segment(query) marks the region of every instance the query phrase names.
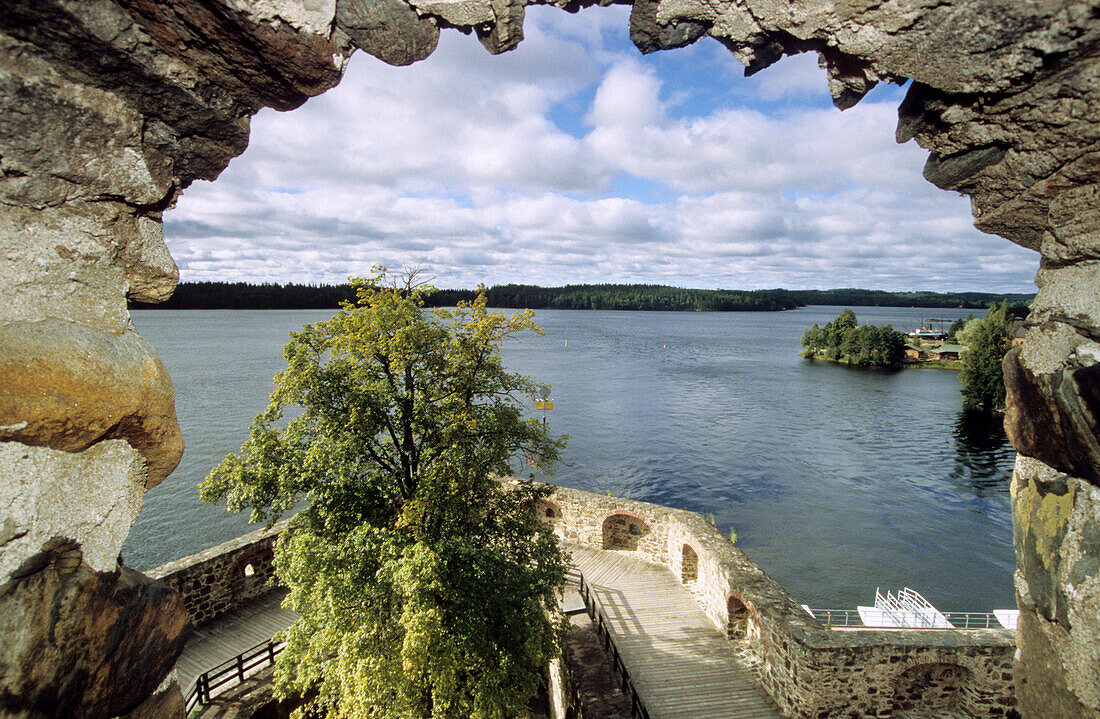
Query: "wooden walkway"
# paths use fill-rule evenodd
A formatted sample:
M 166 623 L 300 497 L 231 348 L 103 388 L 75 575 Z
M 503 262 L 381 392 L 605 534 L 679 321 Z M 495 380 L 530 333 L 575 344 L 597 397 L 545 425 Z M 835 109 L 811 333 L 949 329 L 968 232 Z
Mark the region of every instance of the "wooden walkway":
M 273 590 L 265 595 L 243 605 L 194 631 L 176 664 L 181 690 L 186 695 L 199 675 L 255 646 L 271 639 L 276 634 L 290 627 L 297 616 L 295 612 L 281 608 L 280 603 L 286 594 L 286 590 Z
M 690 593 L 667 568 L 642 562 L 624 553 L 567 546 L 577 567 L 591 587 L 634 684 L 652 719 L 783 719 L 775 705 L 760 687 L 752 673 L 736 655 L 727 638 L 711 623 Z
M 666 567 L 644 563 L 625 553 L 567 546 L 609 625 L 615 643 L 651 719 L 783 719 L 723 634 L 715 628 L 690 593 Z M 194 631 L 176 665 L 182 691 L 186 694 L 201 674 L 288 629 L 296 614 L 279 606 L 286 590 L 271 592 Z

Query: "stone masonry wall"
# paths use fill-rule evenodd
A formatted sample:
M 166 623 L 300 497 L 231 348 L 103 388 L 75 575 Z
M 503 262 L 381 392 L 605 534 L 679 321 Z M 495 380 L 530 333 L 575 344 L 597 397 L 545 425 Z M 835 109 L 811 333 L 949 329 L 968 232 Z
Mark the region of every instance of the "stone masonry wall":
M 200 626 L 222 615 L 244 601 L 264 594 L 273 588 L 271 581 L 275 576 L 273 545 L 278 536 L 285 529 L 288 519 L 269 528 L 259 530 L 166 564 L 149 572 L 149 576 L 167 585 L 179 593 L 194 626 Z
M 552 522 L 559 537 L 566 542 L 604 549 L 605 524 L 617 524 L 620 520 L 626 523 L 626 527 L 618 526 L 609 527 L 611 537 L 620 538 L 629 531 L 629 524 L 633 523 L 649 530 L 638 536 L 636 554 L 647 561 L 667 565 L 667 541 L 671 516 L 675 509 L 571 490 L 559 489 L 551 498 L 563 516 Z
M 783 712 L 789 717 L 888 717 L 895 711 L 959 709 L 977 717 L 1014 717 L 1013 672 L 1014 637 L 1006 630 L 949 630 L 939 631 L 829 630 L 814 620 L 790 595 L 700 515 L 663 506 L 559 488 L 550 499 L 560 515 L 551 520 L 559 537 L 566 542 L 603 548 L 605 536 L 603 529 L 608 520 L 625 516 L 649 526 L 652 531 L 631 551 L 642 560 L 665 565 L 680 577 L 686 544 L 697 557 L 696 578 L 686 584 L 715 626 L 724 631 L 735 629 L 731 641 L 741 642 L 758 660 L 762 684 Z
M 549 719 L 567 719 L 569 709 L 572 705 L 572 689 L 569 671 L 562 658 L 558 657 L 551 661 L 547 670 L 548 701 L 549 707 Z
M 828 630 L 806 613 L 788 593 L 698 514 L 658 505 L 560 488 L 536 510 L 564 542 L 602 548 L 610 541 L 636 538 L 636 549 L 624 550 L 647 562 L 662 564 L 681 577 L 685 545 L 696 555 L 696 578 L 685 583 L 712 622 L 757 658 L 762 684 L 788 717 L 886 717 L 899 710 L 961 709 L 976 717 L 1006 717 L 1015 716 L 1012 686 L 1014 641 L 1011 633 L 1001 630 L 932 631 Z M 199 626 L 234 608 L 239 603 L 269 591 L 274 571 L 272 544 L 286 526 L 286 520 L 269 529 L 257 531 L 151 570 L 151 576 L 179 592 L 193 622 Z M 630 524 L 635 524 L 641 532 L 630 533 Z M 735 620 L 730 611 L 741 610 Z

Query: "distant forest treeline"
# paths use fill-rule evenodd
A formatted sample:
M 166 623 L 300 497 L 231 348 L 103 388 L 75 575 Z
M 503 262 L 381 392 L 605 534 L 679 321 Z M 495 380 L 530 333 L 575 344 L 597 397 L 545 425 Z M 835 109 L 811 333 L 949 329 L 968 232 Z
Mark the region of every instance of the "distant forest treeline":
M 630 285 L 614 284 L 570 285 L 563 287 L 541 287 L 530 285 L 510 284 L 488 288 L 486 301 L 491 307 L 541 309 L 695 311 L 769 311 L 791 309 L 798 306 L 796 301 L 781 290 L 750 291 L 689 289 L 657 285 L 634 284 Z M 476 293 L 472 290 L 439 290 L 428 299 L 437 306 L 450 306 L 461 300 L 472 300 Z
M 1008 300 L 1010 304 L 1029 303 L 1035 295 L 981 293 L 891 292 L 850 288 L 826 290 L 710 290 L 639 284 L 601 284 L 554 287 L 510 284 L 488 288 L 488 305 L 501 308 L 706 311 L 776 311 L 807 305 L 882 306 L 906 306 L 985 309 L 991 304 Z M 321 285 L 227 282 L 182 282 L 168 301 L 160 304 L 130 303 L 134 309 L 336 309 L 340 302 L 354 299 L 354 292 L 349 285 Z M 452 306 L 461 300 L 472 300 L 475 290 L 441 289 L 428 298 L 429 306 Z

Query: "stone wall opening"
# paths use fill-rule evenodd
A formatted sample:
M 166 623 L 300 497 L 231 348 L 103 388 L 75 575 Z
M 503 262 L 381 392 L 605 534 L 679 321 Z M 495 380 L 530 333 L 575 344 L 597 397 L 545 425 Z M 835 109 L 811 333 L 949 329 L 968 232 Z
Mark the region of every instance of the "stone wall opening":
M 685 584 L 694 581 L 698 578 L 699 557 L 695 550 L 688 544 L 684 544 L 682 549 L 681 568 L 681 581 Z
M 922 663 L 909 668 L 900 674 L 894 685 L 893 710 L 895 716 L 905 712 L 915 711 L 919 712 L 932 711 L 939 713 L 963 709 L 964 692 L 971 679 L 971 671 L 957 664 L 943 663 Z
M 535 512 L 538 519 L 543 522 L 552 525 L 559 521 L 563 516 L 560 506 L 548 499 L 541 499 L 536 505 Z
M 616 513 L 609 516 L 604 520 L 602 528 L 602 548 L 606 550 L 624 550 L 633 551 L 638 549 L 640 541 L 652 532 L 649 525 L 639 517 L 623 513 Z
M 274 552 L 270 542 L 260 545 L 246 552 L 232 563 L 223 582 L 226 587 L 230 588 L 230 592 L 234 600 L 252 595 L 261 589 L 274 575 Z
M 746 641 L 748 637 L 751 612 L 741 599 L 735 595 L 730 595 L 727 600 L 727 637 L 734 641 Z

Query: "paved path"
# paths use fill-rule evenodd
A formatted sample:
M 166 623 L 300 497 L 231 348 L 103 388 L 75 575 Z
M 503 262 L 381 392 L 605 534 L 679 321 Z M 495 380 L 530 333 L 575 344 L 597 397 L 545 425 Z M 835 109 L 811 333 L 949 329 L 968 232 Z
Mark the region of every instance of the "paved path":
M 591 587 L 634 684 L 652 719 L 782 719 L 775 706 L 759 685 L 751 672 L 736 655 L 728 640 L 708 619 L 689 592 L 667 568 L 642 562 L 624 553 L 567 546 L 577 567 Z
M 185 696 L 199 675 L 251 648 L 269 640 L 277 633 L 288 628 L 297 616 L 294 612 L 280 608 L 280 603 L 286 594 L 286 590 L 273 590 L 194 631 L 176 664 L 181 689 Z

